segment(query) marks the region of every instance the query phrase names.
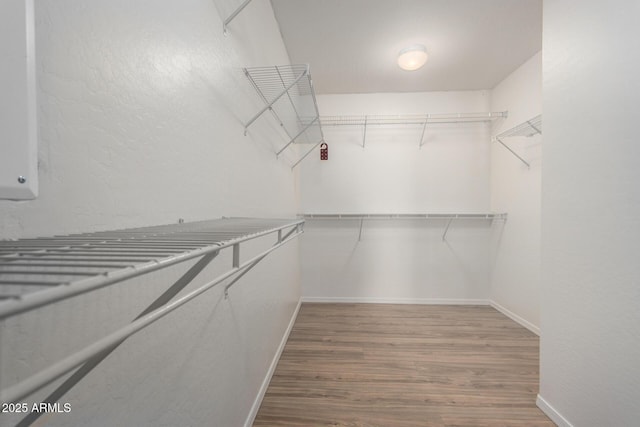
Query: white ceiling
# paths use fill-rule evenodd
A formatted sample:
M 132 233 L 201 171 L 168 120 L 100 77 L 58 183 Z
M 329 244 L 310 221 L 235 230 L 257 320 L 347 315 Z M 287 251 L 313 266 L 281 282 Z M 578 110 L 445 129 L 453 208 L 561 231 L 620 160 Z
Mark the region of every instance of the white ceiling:
M 542 48 L 542 0 L 270 0 L 292 63 L 309 63 L 316 93 L 347 93 L 404 92 L 490 89 Z M 412 72 L 402 71 L 396 64 L 397 53 L 402 49 L 416 43 L 425 45 L 429 56 L 427 64 L 420 70 Z

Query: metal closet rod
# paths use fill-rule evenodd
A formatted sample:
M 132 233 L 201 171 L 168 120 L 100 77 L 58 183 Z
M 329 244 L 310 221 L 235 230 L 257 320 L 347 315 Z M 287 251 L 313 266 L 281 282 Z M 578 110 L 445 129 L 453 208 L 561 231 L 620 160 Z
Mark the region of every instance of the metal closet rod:
M 134 334 L 145 328 L 225 280 L 250 268 L 263 258 L 273 251 L 296 237 L 303 232 L 299 228 L 296 232 L 258 255 L 241 264 L 234 265 L 234 268 L 202 286 L 178 299 L 163 306 L 137 319 L 131 323 L 47 368 L 35 374 L 23 381 L 5 389 L 0 394 L 0 401 L 10 403 L 17 402 L 73 370 L 97 355 L 110 349 Z
M 49 288 L 35 292 L 28 293 L 15 298 L 1 300 L 0 307 L 0 320 L 69 298 L 155 271 L 234 246 L 246 241 L 254 239 L 270 234 L 277 233 L 281 234 L 282 230 L 291 227 L 299 228 L 305 220 L 294 220 L 292 221 L 269 229 L 249 227 L 247 234 L 227 241 L 212 243 L 205 247 L 201 247 L 190 251 L 171 255 L 165 259 L 147 261 L 147 255 L 126 255 L 129 259 L 134 256 L 142 257 L 143 264 L 139 264 L 122 269 L 108 272 L 69 283 L 61 284 L 56 283 Z M 82 253 L 81 258 L 86 259 L 88 253 Z M 51 283 L 42 283 L 38 282 L 32 284 L 47 285 Z M 188 236 L 194 232 L 183 230 Z M 122 254 L 115 251 L 114 256 L 122 256 Z M 3 256 L 0 261 L 10 260 Z M 123 244 L 127 244 L 127 240 L 123 240 Z M 25 260 L 25 256 L 18 259 Z M 38 252 L 32 254 L 37 256 Z M 205 235 L 210 234 L 205 231 Z

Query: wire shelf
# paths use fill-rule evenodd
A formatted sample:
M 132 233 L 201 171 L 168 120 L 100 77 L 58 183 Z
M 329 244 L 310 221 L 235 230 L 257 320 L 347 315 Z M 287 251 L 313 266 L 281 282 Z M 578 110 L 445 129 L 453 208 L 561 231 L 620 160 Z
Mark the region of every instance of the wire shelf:
M 530 137 L 537 134 L 542 134 L 542 115 L 539 115 L 523 123 L 497 135 L 496 138 L 516 137 L 517 136 Z
M 245 68 L 245 74 L 266 106 L 251 118 L 245 125 L 245 134 L 250 125 L 269 109 L 289 138 L 289 142 L 276 153 L 277 157 L 293 143 L 301 143 L 316 144 L 300 160 L 293 165 L 294 167 L 322 142 L 324 138 L 311 76 L 308 64 Z
M 506 219 L 507 215 L 506 213 L 406 213 L 402 214 L 299 214 L 298 217 L 306 219 L 387 219 L 391 220 L 396 219 L 481 219 L 485 219 L 489 220 L 498 219 Z
M 506 144 L 503 140 L 504 138 L 515 137 L 531 137 L 537 134 L 542 134 L 542 115 L 539 115 L 499 134 L 494 137 L 494 141 L 499 143 L 530 169 L 530 164 Z
M 320 120 L 323 126 L 358 126 L 381 125 L 414 125 L 456 123 L 487 123 L 507 116 L 507 111 L 502 112 L 474 113 L 452 113 L 409 115 L 358 115 L 336 116 L 321 116 Z
M 42 238 L 0 241 L 0 319 L 95 289 L 218 251 L 242 242 L 291 227 L 297 228 L 305 221 L 299 220 L 231 218 L 214 220 L 139 228 Z
M 507 213 L 405 213 L 403 214 L 299 214 L 298 217 L 307 220 L 354 220 L 359 221 L 358 241 L 362 240 L 364 221 L 367 220 L 434 220 L 447 221 L 442 236 L 442 242 L 446 241 L 447 234 L 452 223 L 459 220 L 479 220 L 492 222 L 496 220 L 507 221 Z

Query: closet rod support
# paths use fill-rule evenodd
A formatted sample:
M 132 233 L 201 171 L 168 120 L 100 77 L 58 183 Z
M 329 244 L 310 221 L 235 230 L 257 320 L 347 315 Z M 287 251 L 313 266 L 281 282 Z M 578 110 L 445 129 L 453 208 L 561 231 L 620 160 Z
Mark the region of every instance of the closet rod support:
M 245 124 L 245 136 L 249 126 L 266 111 L 272 108 L 273 104 L 274 104 L 304 77 L 308 74 L 309 68 L 307 67 L 300 75 L 279 94 L 253 117 Z M 247 70 L 245 68 L 245 74 L 250 80 L 251 78 Z
M 223 23 L 223 32 L 226 36 L 227 32 L 227 26 L 252 0 L 245 0 Z
M 364 217 L 361 217 L 360 219 L 360 223 L 359 232 L 358 241 L 361 241 L 362 237 L 362 233 Z

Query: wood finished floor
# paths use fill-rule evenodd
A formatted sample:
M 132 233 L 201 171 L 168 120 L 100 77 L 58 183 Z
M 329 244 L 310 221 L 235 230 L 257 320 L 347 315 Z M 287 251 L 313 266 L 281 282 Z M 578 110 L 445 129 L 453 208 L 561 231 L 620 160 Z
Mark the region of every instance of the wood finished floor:
M 304 304 L 301 309 L 253 426 L 375 426 L 394 427 L 417 426 L 555 426 L 535 404 L 538 387 L 539 341 L 537 336 L 488 306 L 455 306 L 364 304 Z

